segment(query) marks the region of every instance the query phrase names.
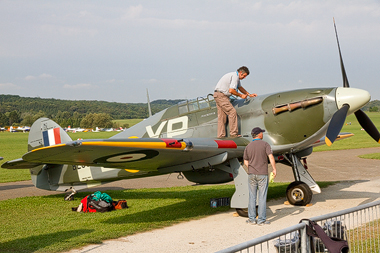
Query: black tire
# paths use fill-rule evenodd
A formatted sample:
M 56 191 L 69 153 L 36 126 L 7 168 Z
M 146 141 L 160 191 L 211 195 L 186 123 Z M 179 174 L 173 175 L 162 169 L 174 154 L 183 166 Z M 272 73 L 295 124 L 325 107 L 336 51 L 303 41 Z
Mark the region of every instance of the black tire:
M 287 188 L 286 192 L 287 200 L 288 200 L 290 204 L 298 206 L 305 206 L 311 202 L 313 194 L 309 186 L 303 182 L 301 181 L 295 181 L 290 184 Z
M 248 217 L 248 209 L 244 208 L 245 209 L 237 208 L 236 209 L 236 210 L 239 215 L 239 216 L 244 217 Z
M 236 210 L 239 215 L 239 216 L 244 217 L 248 217 L 248 208 L 236 208 Z M 256 204 L 256 214 L 258 214 L 258 207 Z

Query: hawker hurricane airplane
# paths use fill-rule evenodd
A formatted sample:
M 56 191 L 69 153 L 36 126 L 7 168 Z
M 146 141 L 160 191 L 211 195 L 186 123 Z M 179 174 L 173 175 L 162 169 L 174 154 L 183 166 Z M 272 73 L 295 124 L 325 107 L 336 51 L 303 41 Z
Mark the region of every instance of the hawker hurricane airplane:
M 246 215 L 244 209 L 248 207 L 248 186 L 247 174 L 241 163 L 244 149 L 252 139 L 250 133 L 253 127 L 257 126 L 265 129 L 264 138 L 271 146 L 277 161 L 292 166 L 295 181 L 288 186 L 286 194 L 288 201 L 295 205 L 305 205 L 311 202 L 313 193 L 320 193 L 320 188 L 305 168 L 302 160 L 312 153 L 313 147 L 324 144 L 330 145 L 337 139 L 346 137 L 351 135 L 339 134 L 347 115 L 354 113 L 362 127 L 379 143 L 380 135 L 377 129 L 361 109 L 370 99 L 370 94 L 365 90 L 350 88 L 343 63 L 337 34 L 336 33 L 343 79 L 343 87 L 319 88 L 302 89 L 275 93 L 246 99 L 237 99 L 232 102 L 238 114 L 239 129 L 242 137 L 217 139 L 217 109 L 212 95 L 189 101 L 184 101 L 160 112 L 124 131 L 108 139 L 90 140 L 72 140 L 58 124 L 47 118 L 40 118 L 31 127 L 28 142 L 28 152 L 22 158 L 4 163 L 1 168 L 16 169 L 30 169 L 32 180 L 36 187 L 48 190 L 65 191 L 71 188 L 78 190 L 121 179 L 151 176 L 169 173 L 183 174 L 189 181 L 201 184 L 217 184 L 234 180 L 236 190 L 231 200 L 231 207 L 237 209 L 240 215 Z

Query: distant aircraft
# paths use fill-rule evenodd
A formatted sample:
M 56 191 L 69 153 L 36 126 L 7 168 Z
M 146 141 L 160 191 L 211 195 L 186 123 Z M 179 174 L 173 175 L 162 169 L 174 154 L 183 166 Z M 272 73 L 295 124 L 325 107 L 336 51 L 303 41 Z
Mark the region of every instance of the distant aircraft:
M 28 126 L 18 127 L 16 128 L 12 126 L 10 126 L 8 130 L 10 131 L 8 132 L 22 132 L 26 133 L 24 132 L 28 132 L 30 131 L 30 127 Z
M 24 127 L 18 127 L 15 129 L 13 130 L 16 130 L 18 132 L 25 132 L 23 133 L 28 132 L 29 132 L 31 127 L 27 126 L 22 126 Z
M 83 132 L 86 130 L 83 128 L 71 128 L 71 126 L 67 126 L 69 127 L 64 130 L 67 132 L 73 132 L 74 133 L 79 132 Z
M 300 89 L 263 95 L 253 98 L 236 100 L 232 102 L 238 113 L 239 129 L 242 137 L 220 139 L 216 138 L 217 130 L 217 110 L 211 94 L 206 97 L 180 103 L 164 110 L 120 133 L 108 139 L 72 141 L 66 132 L 55 122 L 46 118 L 38 119 L 33 125 L 29 134 L 28 151 L 22 158 L 4 163 L 1 168 L 16 169 L 30 169 L 32 180 L 36 187 L 47 190 L 64 191 L 72 188 L 79 190 L 120 179 L 144 177 L 168 173 L 182 173 L 189 181 L 201 184 L 217 184 L 234 180 L 236 189 L 231 201 L 231 207 L 236 209 L 240 215 L 245 216 L 248 203 L 248 186 L 247 174 L 241 164 L 243 152 L 246 146 L 253 139 L 250 135 L 252 128 L 257 126 L 265 129 L 264 138 L 271 146 L 277 161 L 292 167 L 295 180 L 287 188 L 286 195 L 289 202 L 294 205 L 305 205 L 311 202 L 313 193 L 321 193 L 320 188 L 308 172 L 302 162 L 313 151 L 313 147 L 324 144 L 331 145 L 334 141 L 351 136 L 340 132 L 347 115 L 354 113 L 362 127 L 379 143 L 380 133 L 370 120 L 360 108 L 369 103 L 370 95 L 366 90 L 350 88 L 343 63 L 337 34 L 336 33 L 343 79 L 343 87 Z

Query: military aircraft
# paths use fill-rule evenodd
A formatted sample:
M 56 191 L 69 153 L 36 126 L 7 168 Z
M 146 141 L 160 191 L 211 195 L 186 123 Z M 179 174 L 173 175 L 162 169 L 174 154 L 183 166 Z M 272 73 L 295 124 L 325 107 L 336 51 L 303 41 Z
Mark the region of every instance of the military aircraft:
M 239 129 L 242 137 L 217 139 L 217 109 L 212 95 L 182 102 L 157 113 L 132 127 L 108 139 L 90 140 L 72 140 L 58 124 L 48 118 L 40 118 L 31 127 L 28 142 L 28 152 L 22 158 L 4 163 L 1 168 L 16 169 L 30 169 L 32 180 L 36 187 L 47 190 L 66 191 L 70 189 L 79 190 L 115 180 L 151 176 L 168 173 L 178 173 L 185 176 L 189 181 L 201 184 L 217 184 L 234 180 L 236 190 L 231 199 L 231 207 L 236 209 L 240 215 L 245 216 L 248 205 L 248 186 L 247 174 L 241 163 L 244 149 L 252 139 L 250 133 L 252 128 L 257 126 L 265 129 L 264 138 L 271 146 L 277 161 L 292 167 L 295 180 L 287 188 L 286 195 L 289 202 L 294 205 L 305 205 L 311 202 L 313 193 L 321 193 L 320 189 L 301 161 L 312 153 L 313 147 L 325 144 L 330 145 L 336 140 L 351 136 L 353 134 L 339 134 L 347 115 L 354 113 L 362 127 L 379 143 L 380 135 L 377 129 L 361 109 L 370 99 L 370 95 L 367 91 L 349 87 L 336 31 L 343 81 L 343 87 L 313 88 L 279 92 L 246 99 L 235 99 L 232 103 L 238 114 Z

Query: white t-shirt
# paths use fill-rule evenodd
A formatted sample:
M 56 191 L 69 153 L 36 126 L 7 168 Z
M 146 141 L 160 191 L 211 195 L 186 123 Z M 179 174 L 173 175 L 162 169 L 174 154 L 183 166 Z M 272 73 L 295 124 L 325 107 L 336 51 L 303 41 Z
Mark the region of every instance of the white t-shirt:
M 231 94 L 229 91 L 230 88 L 235 89 L 235 90 L 239 88 L 237 87 L 240 87 L 240 80 L 238 74 L 238 72 L 232 72 L 225 74 L 219 81 L 214 89 L 221 92 L 228 96 L 232 95 Z

